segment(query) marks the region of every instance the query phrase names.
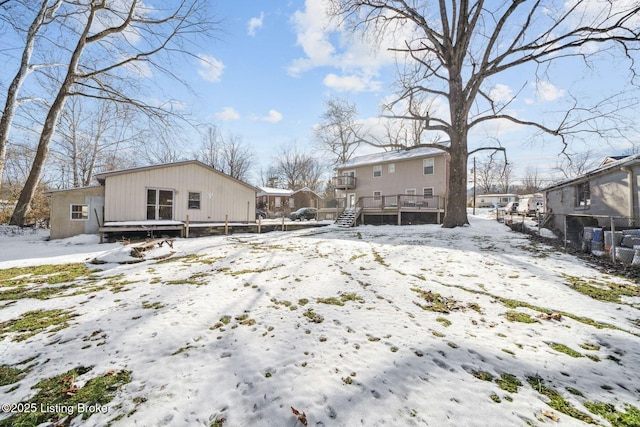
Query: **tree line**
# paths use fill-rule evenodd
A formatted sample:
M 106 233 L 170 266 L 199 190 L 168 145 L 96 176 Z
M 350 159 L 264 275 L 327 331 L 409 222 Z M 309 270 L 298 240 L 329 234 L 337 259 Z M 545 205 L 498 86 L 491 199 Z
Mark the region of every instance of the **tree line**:
M 439 148 L 450 155 L 450 170 L 444 228 L 467 225 L 466 202 L 469 158 L 482 151 L 505 155 L 505 148 L 498 139 L 472 137 L 473 133 L 492 123 L 507 123 L 531 130 L 532 139 L 558 141 L 560 154 L 575 164 L 574 154 L 589 141 L 598 143 L 628 137 L 636 125 L 633 109 L 637 104 L 637 57 L 640 37 L 640 6 L 635 2 L 600 2 L 593 0 L 517 0 L 505 2 L 442 0 L 331 0 L 326 3 L 330 15 L 345 27 L 396 54 L 396 75 L 393 93 L 386 95 L 381 115 L 382 131 L 372 132 L 364 127 L 354 104 L 332 97 L 314 135 L 328 156 L 321 160 L 292 145 L 280 149 L 272 167 L 260 173 L 261 183 L 293 188 L 321 186 L 321 170 L 350 159 L 362 143 L 384 149 Z M 177 103 L 149 101 L 150 75 L 162 75 L 175 82 L 183 82 L 170 63 L 193 57 L 198 44 L 215 36 L 219 23 L 212 18 L 207 0 L 174 0 L 162 9 L 151 9 L 139 0 L 0 0 L 0 32 L 7 48 L 0 51 L 12 74 L 3 90 L 0 123 L 0 190 L 11 184 L 19 195 L 10 223 L 22 225 L 43 182 L 54 182 L 63 187 L 85 186 L 96 172 L 129 165 L 133 159 L 145 159 L 148 163 L 172 161 L 184 155 L 183 127 L 187 122 Z M 514 107 L 525 87 L 549 81 L 557 67 L 568 66 L 577 78 L 613 61 L 628 74 L 599 99 L 593 94 L 570 94 L 552 113 L 528 116 Z M 245 178 L 251 163 L 251 151 L 241 138 L 204 125 L 202 144 L 193 155 L 215 168 L 236 177 Z M 493 90 L 507 76 L 523 86 L 514 94 Z

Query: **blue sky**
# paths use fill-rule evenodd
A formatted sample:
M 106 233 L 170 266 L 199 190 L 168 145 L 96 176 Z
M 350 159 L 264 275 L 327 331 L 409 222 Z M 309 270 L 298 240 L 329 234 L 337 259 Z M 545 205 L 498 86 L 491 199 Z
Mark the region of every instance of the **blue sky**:
M 313 127 L 319 120 L 329 96 L 344 97 L 356 103 L 363 121 L 373 123 L 379 115 L 381 102 L 392 94 L 395 68 L 392 56 L 383 49 L 377 51 L 363 40 L 329 25 L 322 0 L 275 2 L 263 0 L 218 1 L 214 12 L 223 20 L 221 37 L 198 54 L 207 59 L 191 70 L 192 84 L 199 95 L 186 100 L 191 110 L 196 112 L 201 121 L 215 124 L 225 131 L 238 135 L 255 149 L 259 164 L 267 167 L 277 148 L 297 143 L 299 147 L 313 149 Z M 551 67 L 544 79 L 535 79 L 533 67 L 520 68 L 491 82 L 490 90 L 508 97 L 520 92 L 518 97 L 511 107 L 524 117 L 537 117 L 554 114 L 572 101 L 570 94 L 576 93 L 583 99 L 611 94 L 628 75 L 625 67 L 616 68 L 617 62 L 607 59 L 589 71 L 576 61 L 565 61 Z M 471 148 L 489 144 L 497 137 L 507 149 L 510 161 L 515 165 L 517 178 L 522 176 L 528 166 L 536 167 L 542 175 L 548 175 L 556 164 L 561 145 L 556 141 L 527 142 L 534 131 L 503 122 L 480 129 L 472 137 Z M 598 142 L 593 148 L 597 156 L 620 153 L 632 147 L 628 141 L 603 146 Z M 569 151 L 580 152 L 590 147 L 573 146 Z M 372 152 L 372 147 L 363 147 L 361 154 Z
M 325 14 L 326 0 L 271 1 L 267 0 L 210 1 L 215 19 L 222 20 L 216 39 L 201 44 L 192 52 L 193 58 L 175 63 L 175 73 L 189 83 L 193 93 L 161 76 L 151 76 L 159 90 L 149 95 L 161 101 L 171 100 L 195 122 L 217 126 L 223 131 L 238 136 L 254 150 L 256 162 L 254 175 L 269 166 L 278 150 L 296 144 L 303 150 L 320 155 L 314 141 L 313 130 L 325 109 L 325 102 L 331 96 L 347 99 L 357 105 L 362 122 L 375 131 L 380 129 L 378 122 L 382 103 L 393 95 L 396 67 L 393 56 L 385 47 L 386 39 L 378 50 L 372 43 L 332 24 Z M 575 97 L 582 101 L 610 96 L 629 83 L 628 65 L 614 56 L 604 56 L 587 69 L 575 59 L 559 61 L 536 77 L 534 66 L 521 67 L 488 81 L 484 89 L 496 99 L 506 100 L 518 94 L 508 109 L 518 117 L 537 120 L 541 117 L 557 118 Z M 522 177 L 528 167 L 535 167 L 544 176 L 550 176 L 562 147 L 558 141 L 537 139 L 531 143 L 532 129 L 519 127 L 508 121 L 487 125 L 474 131 L 470 138 L 470 149 L 493 144 L 496 139 L 506 148 L 509 160 L 515 166 L 515 177 Z M 590 145 L 570 146 L 569 153 L 592 149 L 596 156 L 619 155 L 632 147 L 631 141 L 616 140 L 604 144 L 599 140 L 593 140 Z M 201 137 L 194 132 L 185 150 L 198 147 Z M 377 150 L 365 145 L 357 154 L 367 154 Z M 640 142 L 636 134 L 628 134 L 632 142 Z M 436 111 L 446 109 L 446 105 L 435 104 Z M 596 0 L 587 4 L 598 6 Z M 149 0 L 150 5 L 160 0 Z
M 190 98 L 189 105 L 202 121 L 218 125 L 223 130 L 241 136 L 245 142 L 251 144 L 259 155 L 261 164 L 268 164 L 273 152 L 280 147 L 295 144 L 304 149 L 313 143 L 313 126 L 320 120 L 328 96 L 346 97 L 357 104 L 362 117 L 376 117 L 379 113 L 379 104 L 388 91 L 387 85 L 394 74 L 389 61 L 376 60 L 374 50 L 368 47 L 365 52 L 351 52 L 360 54 L 363 58 L 343 59 L 338 34 L 327 35 L 321 32 L 326 20 L 316 12 L 324 7 L 320 1 L 300 2 L 275 2 L 248 0 L 239 2 L 219 2 L 215 7 L 216 16 L 223 19 L 220 37 L 199 55 L 204 59 L 190 74 L 195 78 L 191 83 L 199 96 Z M 337 44 L 335 53 L 329 54 L 329 41 Z M 367 67 L 357 66 L 367 62 L 374 64 Z

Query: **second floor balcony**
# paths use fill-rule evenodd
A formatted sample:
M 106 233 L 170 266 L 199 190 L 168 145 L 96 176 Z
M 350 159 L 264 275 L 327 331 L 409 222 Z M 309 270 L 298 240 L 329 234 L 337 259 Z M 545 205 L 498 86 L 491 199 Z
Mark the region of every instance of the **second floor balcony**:
M 355 189 L 357 181 L 356 177 L 347 175 L 342 176 L 337 176 L 332 178 L 332 183 L 335 189 L 344 190 Z

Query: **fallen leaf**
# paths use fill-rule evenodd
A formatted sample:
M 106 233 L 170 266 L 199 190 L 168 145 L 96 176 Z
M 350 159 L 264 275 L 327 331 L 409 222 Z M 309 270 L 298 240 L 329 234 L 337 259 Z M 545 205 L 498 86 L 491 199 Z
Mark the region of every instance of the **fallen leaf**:
M 75 385 L 73 385 L 70 387 L 62 391 L 62 394 L 64 394 L 71 397 L 74 396 L 79 389 L 79 387 Z
M 299 411 L 292 407 L 291 408 L 291 409 L 294 415 L 295 415 L 299 418 L 298 419 L 302 425 L 306 426 L 308 425 L 308 421 L 307 420 L 306 415 L 304 412 L 300 413 Z
M 559 421 L 559 417 L 553 413 L 551 412 L 546 411 L 542 411 L 542 415 L 546 416 L 546 417 L 551 419 L 552 420 L 557 422 Z

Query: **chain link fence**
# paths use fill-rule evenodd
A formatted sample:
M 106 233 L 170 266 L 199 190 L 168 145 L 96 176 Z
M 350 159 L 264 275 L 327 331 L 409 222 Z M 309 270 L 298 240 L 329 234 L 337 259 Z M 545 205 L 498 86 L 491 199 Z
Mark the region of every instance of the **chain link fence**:
M 539 229 L 545 228 L 551 230 L 560 237 L 565 249 L 571 249 L 593 254 L 597 256 L 605 256 L 625 264 L 640 265 L 640 219 L 632 217 L 576 214 L 549 214 L 539 219 Z

